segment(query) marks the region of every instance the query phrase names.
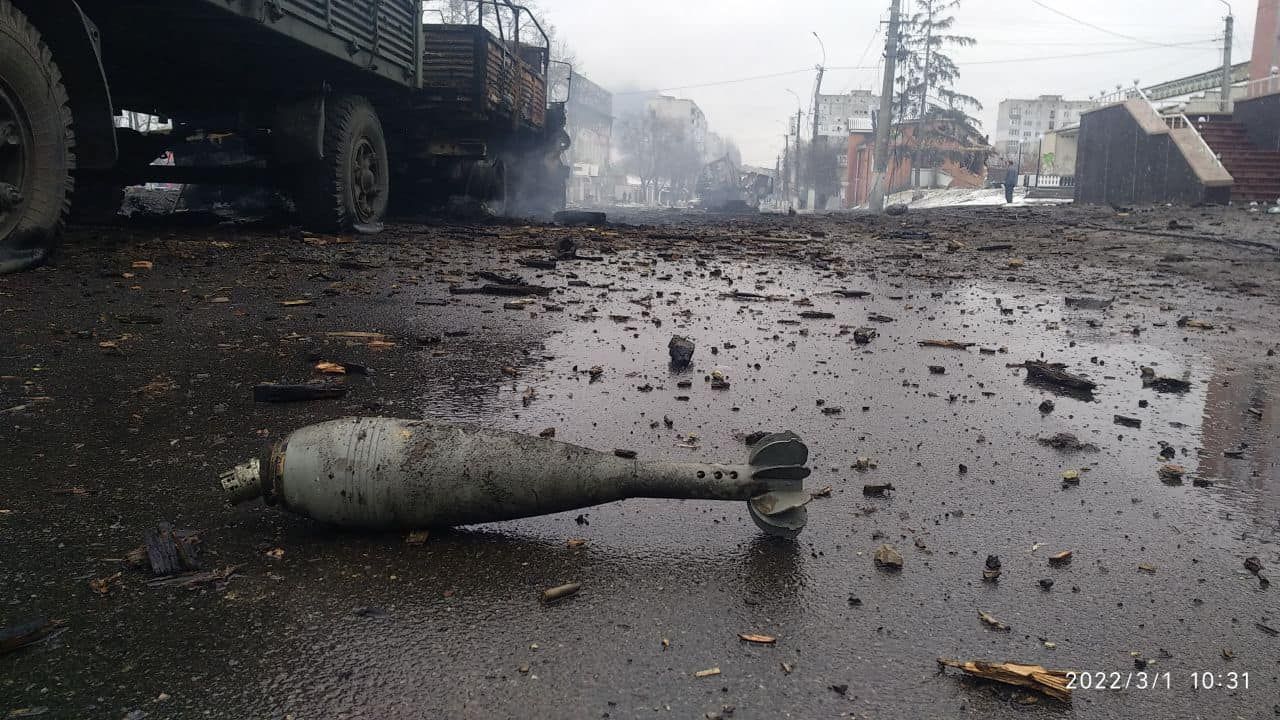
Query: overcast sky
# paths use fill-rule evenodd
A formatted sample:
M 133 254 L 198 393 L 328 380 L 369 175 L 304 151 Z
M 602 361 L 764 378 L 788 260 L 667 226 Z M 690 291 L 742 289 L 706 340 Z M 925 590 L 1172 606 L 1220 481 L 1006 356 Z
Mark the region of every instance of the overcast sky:
M 878 93 L 889 0 L 540 0 L 540 5 L 576 53 L 582 73 L 615 93 L 654 88 L 695 100 L 703 109 L 713 130 L 737 139 L 747 163 L 772 166 L 782 147 L 787 115 L 796 113 L 796 102 L 787 88 L 807 99 L 813 92 L 814 66 L 823 59 L 814 30 L 825 44 L 828 67 L 866 67 L 870 69 L 830 70 L 824 82 L 823 93 L 868 89 Z M 1221 66 L 1224 5 L 1218 0 L 1041 0 L 1045 5 L 1128 39 L 1077 23 L 1027 0 L 963 0 L 954 32 L 975 37 L 977 46 L 953 52 L 963 74 L 956 88 L 981 100 L 986 108 L 978 114 L 985 133 L 994 133 L 996 108 L 1001 99 L 1058 93 L 1079 100 L 1138 78 L 1144 86 Z M 1236 0 L 1235 63 L 1249 59 L 1256 8 L 1254 0 Z M 789 75 L 733 83 L 723 82 L 778 73 Z M 903 0 L 906 9 L 918 0 Z M 1088 53 L 1087 57 L 1057 58 Z

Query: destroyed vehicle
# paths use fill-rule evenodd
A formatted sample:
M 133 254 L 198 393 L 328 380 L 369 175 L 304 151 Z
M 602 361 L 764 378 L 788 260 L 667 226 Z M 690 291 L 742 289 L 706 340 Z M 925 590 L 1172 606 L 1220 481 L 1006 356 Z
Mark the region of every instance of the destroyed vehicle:
M 473 7 L 474 25 L 432 23 L 418 0 L 0 0 L 0 131 L 5 141 L 0 157 L 0 272 L 18 270 L 44 262 L 69 214 L 87 220 L 116 215 L 125 186 L 149 182 L 276 186 L 292 198 L 304 227 L 318 231 L 376 230 L 392 202 L 411 211 L 435 199 L 465 193 L 506 213 L 562 209 L 568 170 L 561 157 L 568 145 L 563 102 L 548 102 L 549 38 L 529 12 L 507 0 L 459 0 Z M 241 139 L 251 158 L 231 166 L 196 164 L 198 152 L 165 166 L 152 161 L 193 138 L 215 143 L 230 136 Z M 149 134 L 116 127 L 118 113 L 142 113 L 167 130 Z

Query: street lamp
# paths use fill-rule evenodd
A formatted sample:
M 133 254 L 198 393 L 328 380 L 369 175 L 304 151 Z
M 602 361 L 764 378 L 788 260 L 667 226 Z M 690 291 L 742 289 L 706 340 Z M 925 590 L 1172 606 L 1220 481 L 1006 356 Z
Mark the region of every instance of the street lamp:
M 826 61 L 826 56 L 825 47 L 820 37 L 815 30 L 812 34 L 819 43 L 822 54 L 822 62 L 820 67 L 825 67 Z

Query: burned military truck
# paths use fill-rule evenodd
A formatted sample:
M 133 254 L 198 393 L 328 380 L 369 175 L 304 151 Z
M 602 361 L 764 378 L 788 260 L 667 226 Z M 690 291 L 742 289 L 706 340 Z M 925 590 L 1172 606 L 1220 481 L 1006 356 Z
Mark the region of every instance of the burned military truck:
M 509 0 L 473 0 L 475 25 L 432 23 L 420 0 L 0 0 L 0 273 L 40 263 L 69 215 L 91 218 L 118 210 L 123 186 L 146 182 L 271 185 L 291 195 L 304 227 L 324 231 L 376 229 L 392 203 L 413 209 L 433 197 L 466 193 L 509 213 L 562 208 L 568 171 L 561 158 L 568 144 L 562 103 L 548 97 L 549 40 L 533 15 Z M 251 160 L 233 165 L 151 164 L 176 141 L 236 136 Z M 115 116 L 121 109 L 169 119 L 173 131 L 157 135 L 116 128 Z

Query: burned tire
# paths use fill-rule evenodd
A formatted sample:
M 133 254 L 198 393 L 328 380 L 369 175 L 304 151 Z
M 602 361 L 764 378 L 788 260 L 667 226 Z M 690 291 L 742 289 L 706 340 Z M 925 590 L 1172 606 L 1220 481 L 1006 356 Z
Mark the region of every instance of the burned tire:
M 68 93 L 51 52 L 32 23 L 8 0 L 0 0 L 0 275 L 42 264 L 53 250 L 68 213 L 73 186 L 74 134 Z
M 305 169 L 295 199 L 303 224 L 311 229 L 334 232 L 350 230 L 371 231 L 380 227 L 387 209 L 390 193 L 390 168 L 386 141 L 382 126 L 375 110 L 367 100 L 358 96 L 333 96 L 326 104 L 323 160 Z

